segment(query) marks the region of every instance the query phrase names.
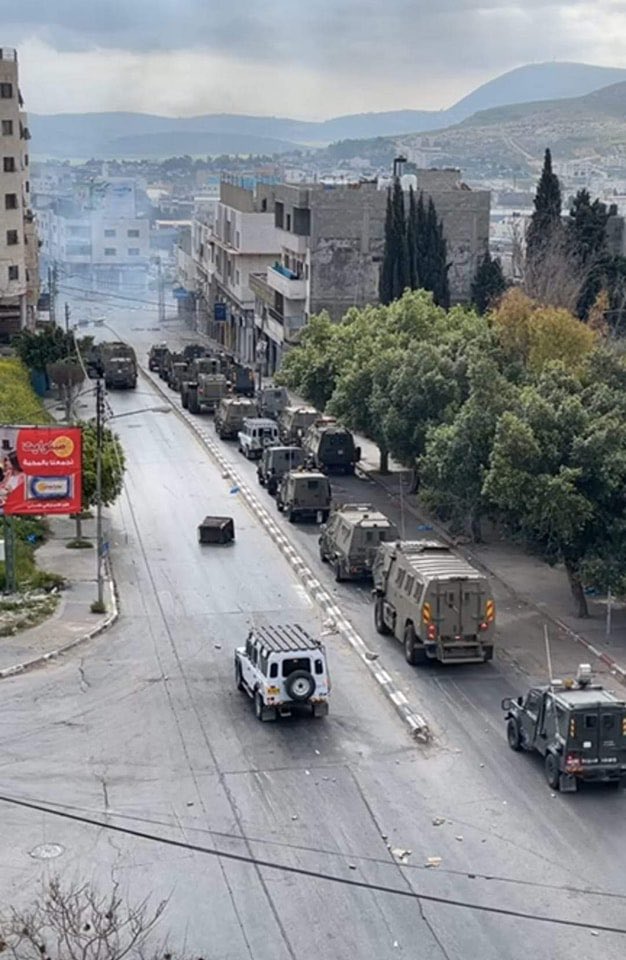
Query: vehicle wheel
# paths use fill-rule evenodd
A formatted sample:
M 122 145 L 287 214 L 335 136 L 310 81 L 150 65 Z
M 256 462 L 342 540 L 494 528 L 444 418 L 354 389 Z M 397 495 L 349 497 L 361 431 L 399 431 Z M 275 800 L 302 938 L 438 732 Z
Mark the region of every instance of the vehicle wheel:
M 484 663 L 489 662 L 493 660 L 494 646 L 491 644 L 484 647 Z
M 293 524 L 297 522 L 297 512 L 291 508 L 288 510 L 287 517 L 288 521 Z
M 410 665 L 415 666 L 425 663 L 425 653 L 416 637 L 413 625 L 410 624 L 406 626 L 404 633 L 404 643 L 405 659 Z
M 558 790 L 559 788 L 560 774 L 557 757 L 552 753 L 548 753 L 545 758 L 544 767 L 546 779 L 549 786 L 554 790 Z
M 276 506 L 278 511 L 281 512 L 283 511 L 284 505 L 281 500 L 278 497 L 276 500 Z
M 261 473 L 257 470 L 257 477 L 259 485 L 264 486 L 265 486 L 265 482 L 263 477 Z
M 313 677 L 309 672 L 302 670 L 296 670 L 287 677 L 284 685 L 288 696 L 294 701 L 303 702 L 308 700 L 313 695 L 315 688 L 315 681 Z
M 182 391 L 181 394 L 181 404 L 184 409 L 188 409 L 188 392 L 186 391 Z
M 375 603 L 375 612 L 374 610 L 375 625 L 377 632 L 382 635 L 389 635 L 391 631 L 384 620 L 383 611 L 384 602 L 382 597 L 377 597 Z
M 188 398 L 188 408 L 190 413 L 194 414 L 198 414 L 200 411 L 200 407 L 198 401 L 197 395 L 194 391 L 190 391 Z
M 521 750 L 521 741 L 520 730 L 518 722 L 515 718 L 509 718 L 507 725 L 507 740 L 510 748 L 516 752 Z
M 341 561 L 337 560 L 334 565 L 334 569 L 335 579 L 336 582 L 344 582 L 345 579 L 343 575 Z
M 322 545 L 320 543 L 319 548 L 319 554 L 320 560 L 323 564 L 328 562 L 328 558 L 323 549 Z
M 269 480 L 267 484 L 267 488 L 268 492 L 271 496 L 275 496 L 277 492 L 277 484 L 275 481 Z
M 323 523 L 327 523 L 330 515 L 330 511 L 329 510 L 325 510 L 321 512 L 321 518 L 322 516 L 321 522 Z

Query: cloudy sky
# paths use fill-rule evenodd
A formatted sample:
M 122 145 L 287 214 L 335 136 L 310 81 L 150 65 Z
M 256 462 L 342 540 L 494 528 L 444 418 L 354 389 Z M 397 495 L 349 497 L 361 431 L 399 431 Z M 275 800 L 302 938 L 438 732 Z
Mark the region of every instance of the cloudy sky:
M 9 0 L 0 0 L 1 46 L 18 47 L 22 87 L 28 110 L 39 113 L 120 109 L 172 115 L 224 112 L 277 115 L 316 119 L 348 113 L 408 108 L 436 109 L 449 106 L 480 83 L 524 63 L 557 59 L 626 67 L 626 0 L 288 0 Z

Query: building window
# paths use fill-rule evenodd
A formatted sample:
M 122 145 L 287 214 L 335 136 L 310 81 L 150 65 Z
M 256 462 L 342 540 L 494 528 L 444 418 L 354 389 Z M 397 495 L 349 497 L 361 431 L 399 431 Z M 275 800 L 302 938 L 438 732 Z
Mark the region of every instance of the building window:
M 128 248 L 128 255 L 131 256 L 139 256 L 140 254 L 140 249 L 135 247 L 133 248 Z
M 241 244 L 240 243 L 240 232 L 236 230 L 236 240 L 235 245 L 237 249 L 239 249 Z
M 0 83 L 0 99 L 11 99 L 13 96 L 13 85 L 10 83 Z
M 29 166 L 29 156 L 30 155 L 26 154 L 24 156 L 24 166 L 27 167 Z
M 15 158 L 10 156 L 9 157 L 5 156 L 3 159 L 3 172 L 7 173 L 11 173 L 15 172 Z
M 28 193 L 30 192 L 30 184 L 28 180 L 26 181 L 25 182 L 25 192 Z
M 286 224 L 285 226 L 287 231 L 291 231 L 291 214 L 287 214 L 286 217 Z
M 111 238 L 116 236 L 116 230 L 114 229 L 105 229 L 104 232 L 104 236 L 107 237 Z
M 140 231 L 137 229 L 129 229 L 127 232 L 127 237 L 130 238 L 139 238 L 140 236 Z
M 18 201 L 17 194 L 13 193 L 8 193 L 10 194 L 5 194 L 5 210 L 13 210 L 18 209 Z
M 240 272 L 238 269 L 236 272 L 236 284 L 239 285 L 240 285 Z
M 107 256 L 115 256 L 116 254 L 116 248 L 109 247 L 105 247 L 104 251 L 104 255 Z
M 9 281 L 19 280 L 19 267 L 16 265 L 9 265 L 8 270 L 8 277 Z
M 17 245 L 19 242 L 18 230 L 9 230 L 6 234 L 6 239 L 7 245 Z
M 13 136 L 13 120 L 2 120 L 2 136 Z

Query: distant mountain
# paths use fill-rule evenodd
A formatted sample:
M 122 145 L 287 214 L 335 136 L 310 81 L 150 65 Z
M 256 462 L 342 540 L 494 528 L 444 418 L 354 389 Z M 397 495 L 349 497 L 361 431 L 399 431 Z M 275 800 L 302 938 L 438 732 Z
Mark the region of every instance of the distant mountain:
M 114 113 L 29 115 L 33 155 L 75 158 L 122 156 L 129 149 L 134 157 L 182 154 L 282 152 L 304 146 L 321 147 L 335 141 L 393 136 L 448 128 L 478 111 L 506 105 L 580 96 L 614 83 L 626 80 L 626 70 L 573 63 L 544 63 L 522 66 L 485 83 L 446 111 L 407 110 L 341 116 L 319 122 L 300 121 L 287 118 L 221 114 L 213 114 L 184 118 L 171 118 L 148 114 Z

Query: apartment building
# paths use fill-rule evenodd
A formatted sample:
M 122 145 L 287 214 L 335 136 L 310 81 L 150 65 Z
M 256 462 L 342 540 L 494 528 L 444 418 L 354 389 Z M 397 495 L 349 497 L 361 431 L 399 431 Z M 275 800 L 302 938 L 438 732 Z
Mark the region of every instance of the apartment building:
M 38 244 L 35 220 L 30 204 L 29 161 L 28 143 L 30 138 L 19 85 L 17 51 L 7 48 L 0 48 L 0 143 L 1 147 L 0 174 L 2 188 L 0 192 L 0 340 L 6 342 L 23 327 L 34 327 L 39 293 Z

